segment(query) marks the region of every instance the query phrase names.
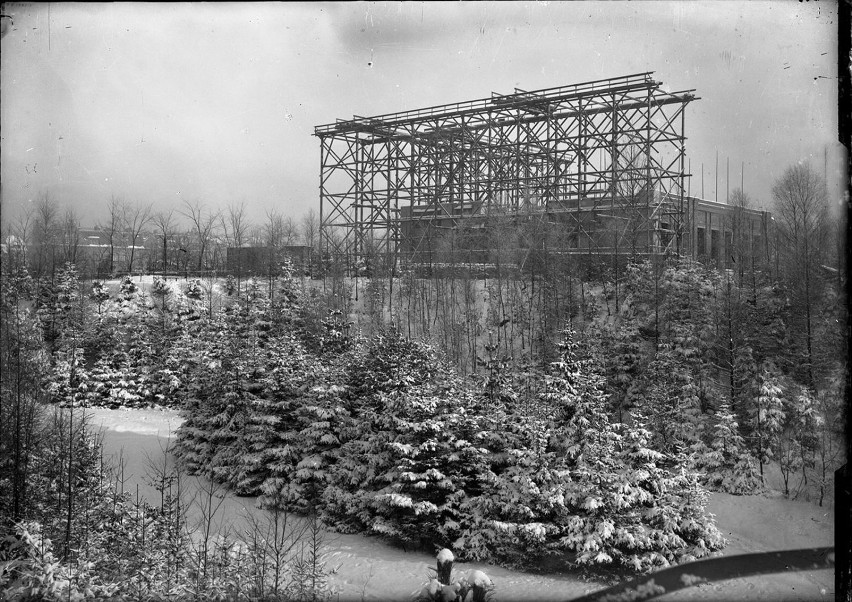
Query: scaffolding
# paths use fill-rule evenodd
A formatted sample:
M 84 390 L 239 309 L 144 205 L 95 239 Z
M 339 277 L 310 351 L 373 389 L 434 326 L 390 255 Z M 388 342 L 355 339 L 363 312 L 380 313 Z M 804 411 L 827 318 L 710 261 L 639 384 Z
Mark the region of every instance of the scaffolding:
M 314 135 L 320 139 L 320 240 L 325 251 L 363 260 L 370 256 L 388 261 L 421 261 L 452 233 L 464 228 L 487 229 L 495 219 L 534 219 L 561 232 L 564 252 L 598 254 L 647 254 L 678 253 L 689 247 L 692 234 L 685 199 L 685 107 L 696 98 L 692 90 L 669 93 L 649 72 L 546 89 L 492 95 L 488 98 L 366 118 L 358 116 L 315 127 Z

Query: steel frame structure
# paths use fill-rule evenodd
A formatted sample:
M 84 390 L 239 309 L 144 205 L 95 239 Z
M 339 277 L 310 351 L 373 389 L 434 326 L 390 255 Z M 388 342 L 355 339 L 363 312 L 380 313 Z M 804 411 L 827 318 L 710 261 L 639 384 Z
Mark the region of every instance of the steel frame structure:
M 359 258 L 371 255 L 417 258 L 436 231 L 454 229 L 463 223 L 500 215 L 534 214 L 583 240 L 573 252 L 604 254 L 680 252 L 691 232 L 685 209 L 685 109 L 696 98 L 692 90 L 669 93 L 647 72 L 529 92 L 520 90 L 476 100 L 366 118 L 357 116 L 314 128 L 320 143 L 320 240 L 325 250 Z M 632 247 L 625 238 L 633 235 Z

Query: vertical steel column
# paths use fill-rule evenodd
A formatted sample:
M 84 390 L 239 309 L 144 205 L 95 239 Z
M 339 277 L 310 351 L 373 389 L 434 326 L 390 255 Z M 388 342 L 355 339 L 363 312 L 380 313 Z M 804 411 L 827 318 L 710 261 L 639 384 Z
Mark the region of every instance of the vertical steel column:
M 319 235 L 320 261 L 323 261 L 322 253 L 323 245 L 323 241 L 327 236 L 326 227 L 324 221 L 324 210 L 326 193 L 325 190 L 325 162 L 327 154 L 326 149 L 326 136 L 320 136 L 320 173 L 319 194 L 320 198 L 319 227 L 320 228 Z M 328 252 L 328 244 L 326 239 L 325 251 Z
M 675 230 L 676 236 L 676 253 L 680 256 L 681 250 L 683 233 L 684 229 L 683 224 L 685 218 L 684 209 L 684 196 L 685 180 L 684 169 L 685 147 L 685 107 L 681 112 L 680 149 L 679 172 L 680 184 L 678 213 L 677 217 L 678 223 Z
M 386 177 L 388 192 L 386 200 L 385 209 L 386 213 L 385 220 L 384 270 L 388 273 L 392 273 L 393 267 L 391 264 L 391 247 L 393 247 L 393 257 L 396 258 L 395 242 L 392 235 L 391 206 L 391 197 L 393 195 L 394 206 L 398 205 L 399 190 L 398 165 L 394 173 L 395 176 L 393 186 L 391 183 L 391 153 L 392 143 L 389 137 L 387 143 L 387 154 Z M 398 141 L 392 145 L 397 149 L 400 143 Z M 391 190 L 393 190 L 393 194 L 391 195 Z M 399 214 L 394 212 L 395 216 Z
M 354 261 L 357 269 L 357 263 L 363 250 L 363 197 L 364 181 L 362 155 L 364 151 L 360 141 L 360 134 L 356 134 L 355 149 L 355 168 L 356 180 L 355 193 L 353 235 L 354 241 Z M 349 268 L 349 257 L 353 254 L 347 253 L 347 268 Z
M 656 251 L 656 247 L 653 237 L 653 211 L 651 207 L 652 200 L 655 201 L 654 197 L 655 191 L 652 186 L 651 177 L 651 134 L 652 112 L 652 88 L 650 86 L 647 93 L 647 114 L 645 126 L 645 159 L 646 163 L 645 186 L 646 212 L 645 218 L 648 222 L 647 227 L 647 252 L 652 253 Z
M 610 210 L 612 215 L 615 216 L 615 200 L 618 193 L 617 187 L 618 183 L 618 179 L 616 173 L 619 159 L 618 144 L 618 119 L 617 102 L 614 94 L 612 98 L 611 123 L 611 144 L 610 159 L 611 163 L 610 176 L 611 180 L 610 185 Z M 617 227 L 615 237 L 615 253 L 617 253 Z

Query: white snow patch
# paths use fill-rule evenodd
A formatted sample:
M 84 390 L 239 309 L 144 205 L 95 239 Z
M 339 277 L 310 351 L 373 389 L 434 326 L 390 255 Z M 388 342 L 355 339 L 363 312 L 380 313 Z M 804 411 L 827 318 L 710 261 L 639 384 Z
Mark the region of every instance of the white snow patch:
M 700 576 L 686 573 L 681 575 L 680 579 L 682 583 L 687 586 L 692 586 L 704 582 L 705 578 Z
M 476 569 L 472 569 L 465 575 L 465 581 L 472 586 L 483 588 L 489 588 L 493 585 L 491 580 L 483 571 Z
M 89 419 L 90 424 L 95 428 L 122 433 L 131 433 L 168 438 L 173 437 L 176 430 L 184 421 L 177 410 L 165 409 L 111 409 L 95 407 L 86 409 L 86 415 Z
M 437 558 L 438 563 L 443 564 L 454 561 L 454 555 L 449 549 L 445 548 L 438 553 Z

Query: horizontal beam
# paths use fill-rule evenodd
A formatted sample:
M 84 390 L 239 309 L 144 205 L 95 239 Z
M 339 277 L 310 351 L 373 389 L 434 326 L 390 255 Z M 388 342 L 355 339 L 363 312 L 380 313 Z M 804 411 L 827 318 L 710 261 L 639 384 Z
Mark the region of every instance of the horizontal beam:
M 694 90 L 690 90 L 659 98 L 652 98 L 652 101 L 631 99 L 629 104 L 614 104 L 588 109 L 568 109 L 548 114 L 533 114 L 529 115 L 486 120 L 472 124 L 465 124 L 463 127 L 469 130 L 490 129 L 497 129 L 518 124 L 529 124 L 557 120 L 568 120 L 583 116 L 591 116 L 611 112 L 614 107 L 621 112 L 640 110 L 649 106 L 654 107 L 666 106 L 673 104 L 684 104 L 701 99 L 690 93 Z M 363 145 L 384 143 L 390 140 L 417 140 L 427 136 L 435 137 L 456 135 L 462 131 L 462 125 L 453 125 L 428 132 L 410 131 L 398 132 L 394 135 L 379 135 L 369 139 L 356 138 L 356 140 Z M 336 133 L 334 138 L 347 138 L 346 134 L 355 132 L 348 131 L 340 133 Z
M 465 102 L 434 106 L 415 110 L 381 115 L 367 118 L 357 117 L 351 120 L 340 120 L 336 123 L 315 126 L 315 135 L 320 136 L 335 133 L 342 133 L 366 125 L 386 127 L 421 121 L 508 109 L 518 109 L 528 106 L 533 108 L 545 101 L 551 104 L 590 97 L 603 96 L 643 89 L 657 90 L 661 84 L 650 77 L 653 71 L 626 76 L 534 91 L 505 95 L 500 95 Z

